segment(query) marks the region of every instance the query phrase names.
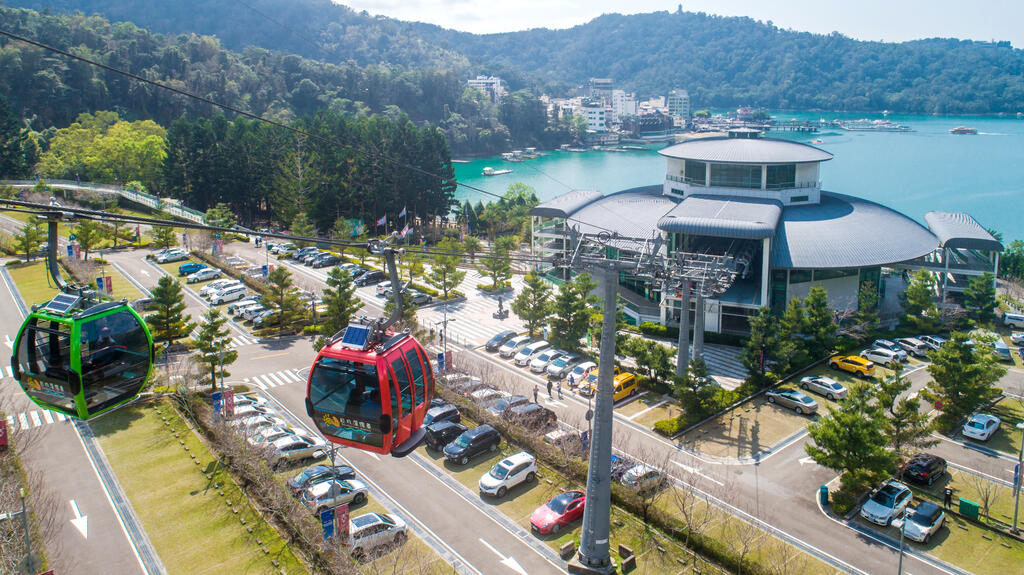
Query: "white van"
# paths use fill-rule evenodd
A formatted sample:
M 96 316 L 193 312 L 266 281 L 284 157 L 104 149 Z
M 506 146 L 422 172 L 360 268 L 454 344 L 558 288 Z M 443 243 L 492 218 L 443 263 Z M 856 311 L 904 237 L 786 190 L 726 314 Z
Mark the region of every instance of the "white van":
M 233 283 L 242 283 L 232 278 L 223 278 L 211 282 L 202 287 L 199 291 L 200 296 L 204 297 L 213 292 Z
M 246 296 L 247 292 L 247 288 L 243 285 L 239 285 L 235 286 L 229 286 L 221 290 L 214 292 L 210 295 L 210 303 L 216 305 L 239 300 Z
M 1003 317 L 1003 321 L 1005 325 L 1012 327 L 1020 328 L 1024 328 L 1024 314 L 1014 313 L 1005 313 Z

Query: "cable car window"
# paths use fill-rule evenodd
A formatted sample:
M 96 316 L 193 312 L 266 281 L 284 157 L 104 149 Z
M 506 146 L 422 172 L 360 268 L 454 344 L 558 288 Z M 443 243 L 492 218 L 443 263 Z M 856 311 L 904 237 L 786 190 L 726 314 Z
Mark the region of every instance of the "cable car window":
M 415 403 L 419 404 L 423 403 L 425 396 L 425 388 L 423 368 L 415 347 L 406 350 L 406 357 L 410 365 L 413 378 L 415 394 Z
M 397 357 L 392 363 L 392 368 L 394 371 L 398 385 L 401 399 L 402 413 L 403 417 L 411 412 L 413 403 L 411 384 L 409 374 L 401 357 Z
M 434 383 L 434 378 L 432 366 L 425 351 L 420 348 L 416 348 L 422 362 L 426 369 L 425 373 L 426 377 L 426 391 L 424 397 L 428 401 L 433 397 Z
M 310 400 L 315 411 L 320 412 L 314 420 L 327 435 L 380 447 L 384 444 L 380 421 L 382 412 L 380 383 L 375 365 L 325 357 L 315 364 L 310 380 Z
M 71 368 L 71 326 L 68 324 L 40 319 L 31 319 L 19 341 L 17 356 L 20 370 L 25 380 L 24 390 L 31 396 L 38 401 L 75 413 L 74 395 L 71 391 L 70 379 L 78 377 Z
M 135 396 L 143 384 L 148 371 L 150 355 L 149 342 L 144 329 L 129 310 L 117 312 L 81 323 L 81 372 L 87 409 L 93 414 Z
M 389 391 L 392 423 L 392 430 L 398 429 L 401 413 L 399 392 L 394 373 L 386 369 L 386 374 L 387 378 L 385 382 Z

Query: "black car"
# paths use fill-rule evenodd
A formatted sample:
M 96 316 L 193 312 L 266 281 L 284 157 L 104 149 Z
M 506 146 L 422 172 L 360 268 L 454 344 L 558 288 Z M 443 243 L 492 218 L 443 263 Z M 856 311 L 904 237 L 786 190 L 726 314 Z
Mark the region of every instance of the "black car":
M 449 404 L 445 399 L 438 397 L 431 399 L 430 408 L 432 408 L 447 405 Z
M 288 485 L 292 492 L 297 494 L 303 491 L 310 486 L 323 482 L 336 479 L 341 480 L 353 479 L 357 476 L 354 469 L 345 465 L 340 465 L 333 467 L 326 465 L 312 465 L 288 480 Z
M 358 286 L 365 286 L 378 284 L 386 279 L 384 272 L 377 270 L 372 270 L 361 275 L 353 282 Z
M 557 421 L 557 416 L 553 411 L 535 403 L 527 403 L 516 405 L 505 410 L 503 417 L 513 423 L 528 429 L 541 429 L 553 424 Z
M 349 269 L 349 274 L 352 280 L 356 280 L 358 279 L 370 271 L 369 269 L 359 267 Z
M 437 422 L 446 421 L 451 421 L 457 423 L 461 421 L 461 413 L 455 405 L 447 404 L 440 406 L 431 408 L 427 411 L 423 421 L 424 426 Z
M 501 434 L 490 425 L 484 424 L 464 432 L 453 441 L 444 447 L 443 451 L 446 458 L 450 461 L 465 465 L 473 458 L 480 454 L 488 451 L 492 452 L 497 450 L 501 441 Z
M 508 409 L 512 407 L 527 403 L 531 400 L 525 396 L 517 395 L 513 395 L 514 396 L 500 397 L 492 400 L 485 405 L 485 409 L 494 416 L 499 416 Z
M 320 268 L 337 265 L 341 262 L 341 258 L 332 254 L 327 254 L 318 257 L 311 262 L 310 263 L 311 267 L 316 268 Z
M 485 345 L 486 351 L 495 352 L 506 342 L 518 333 L 512 330 L 508 330 L 499 333 L 490 339 Z
M 931 485 L 946 471 L 947 463 L 943 458 L 927 453 L 918 453 L 911 458 L 903 467 L 903 477 L 914 481 Z
M 425 443 L 431 448 L 437 451 L 442 451 L 447 445 L 468 430 L 467 426 L 450 421 L 440 421 L 425 427 Z

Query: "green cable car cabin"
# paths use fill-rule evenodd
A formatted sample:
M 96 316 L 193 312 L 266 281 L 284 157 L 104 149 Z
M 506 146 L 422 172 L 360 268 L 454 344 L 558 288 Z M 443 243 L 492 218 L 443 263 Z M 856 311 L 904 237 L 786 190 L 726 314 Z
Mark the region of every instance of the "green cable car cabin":
M 146 382 L 153 363 L 153 344 L 151 335 L 144 321 L 127 302 L 107 302 L 83 307 L 84 299 L 75 294 L 63 293 L 28 315 L 17 336 L 11 363 L 15 378 L 29 397 L 40 407 L 82 419 L 87 419 L 114 408 L 138 396 Z

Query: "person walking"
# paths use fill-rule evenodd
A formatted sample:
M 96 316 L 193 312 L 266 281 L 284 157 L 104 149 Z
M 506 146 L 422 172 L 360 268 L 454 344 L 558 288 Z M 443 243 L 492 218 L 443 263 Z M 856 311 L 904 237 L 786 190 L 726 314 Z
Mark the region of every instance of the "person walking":
M 539 388 L 538 384 L 535 383 L 533 391 L 534 401 L 534 403 L 539 403 Z
M 564 399 L 562 387 L 562 382 L 563 381 L 559 380 L 557 385 L 557 389 L 559 400 Z
M 549 400 L 552 399 L 552 383 L 550 379 L 547 382 L 547 393 Z

